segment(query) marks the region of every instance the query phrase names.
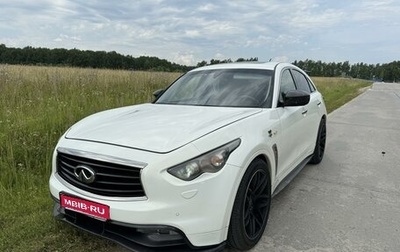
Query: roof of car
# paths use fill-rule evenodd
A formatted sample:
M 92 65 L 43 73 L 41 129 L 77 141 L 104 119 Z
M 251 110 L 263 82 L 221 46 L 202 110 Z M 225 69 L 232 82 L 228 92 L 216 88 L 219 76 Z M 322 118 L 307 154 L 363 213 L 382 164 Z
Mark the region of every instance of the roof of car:
M 220 69 L 259 69 L 274 70 L 277 65 L 279 64 L 292 65 L 288 63 L 274 62 L 235 62 L 237 63 L 233 63 L 215 64 L 197 68 L 191 71 L 209 70 Z

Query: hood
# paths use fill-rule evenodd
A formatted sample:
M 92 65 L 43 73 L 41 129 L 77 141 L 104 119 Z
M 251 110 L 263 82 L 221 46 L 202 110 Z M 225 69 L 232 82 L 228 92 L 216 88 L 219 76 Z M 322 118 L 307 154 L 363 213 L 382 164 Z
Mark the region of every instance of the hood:
M 66 134 L 66 138 L 71 139 L 99 142 L 122 146 L 154 152 L 162 153 L 166 153 L 179 148 L 213 131 L 261 111 L 259 108 L 238 108 L 216 107 L 186 106 L 158 104 L 143 104 L 134 106 L 120 108 L 97 113 L 82 120 L 73 126 Z

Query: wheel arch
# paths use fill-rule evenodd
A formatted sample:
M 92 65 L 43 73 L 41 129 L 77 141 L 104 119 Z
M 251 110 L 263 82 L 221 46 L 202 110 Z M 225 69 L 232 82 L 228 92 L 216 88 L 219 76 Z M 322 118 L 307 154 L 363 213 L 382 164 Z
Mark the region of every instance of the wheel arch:
M 273 181 L 272 176 L 272 172 L 275 176 L 275 172 L 272 171 L 272 164 L 270 160 L 266 155 L 267 154 L 260 154 L 254 158 L 250 163 L 249 165 L 253 162 L 255 161 L 253 160 L 259 159 L 263 160 L 267 165 L 267 167 L 270 177 L 271 182 Z
M 268 215 L 271 202 L 272 189 L 271 182 L 271 166 L 269 160 L 266 155 L 261 154 L 254 157 L 246 168 L 240 181 L 239 186 L 235 193 L 234 202 L 230 215 L 229 222 L 227 226 L 227 241 L 232 248 L 243 249 L 249 249 L 255 245 L 261 237 L 268 219 Z M 253 203 L 244 203 L 247 202 L 253 202 L 253 197 L 257 202 L 262 201 L 262 206 L 257 203 L 254 203 L 254 211 L 260 211 L 258 215 L 254 214 L 246 215 L 251 217 L 246 217 L 242 211 L 253 211 Z M 249 187 L 254 186 L 253 181 L 254 176 L 257 186 L 251 191 L 258 195 L 269 195 L 266 197 L 252 196 L 253 193 L 248 194 L 247 192 Z M 260 221 L 252 222 L 245 222 L 245 218 L 253 218 L 252 217 Z M 249 230 L 247 226 L 252 224 L 250 223 L 254 223 L 252 228 Z M 264 184 L 265 185 L 259 188 L 258 183 Z M 260 223 L 257 228 L 255 223 Z M 248 232 L 251 232 L 250 237 Z M 250 198 L 249 201 L 245 199 Z M 266 211 L 265 216 L 264 211 Z
M 242 171 L 238 177 L 234 187 L 230 196 L 231 200 L 227 209 L 224 222 L 226 227 L 226 231 L 225 238 L 226 240 L 228 233 L 228 229 L 230 224 L 231 218 L 234 202 L 238 192 L 240 183 L 243 179 L 244 175 L 251 163 L 258 159 L 262 160 L 263 161 L 267 164 L 267 169 L 269 174 L 270 180 L 271 192 L 273 189 L 273 183 L 275 176 L 275 164 L 274 160 L 270 161 L 273 157 L 273 153 L 271 157 L 270 158 L 268 153 L 266 152 L 262 152 L 260 151 L 259 153 L 250 158 L 248 162 L 246 163 L 246 167 L 242 169 Z

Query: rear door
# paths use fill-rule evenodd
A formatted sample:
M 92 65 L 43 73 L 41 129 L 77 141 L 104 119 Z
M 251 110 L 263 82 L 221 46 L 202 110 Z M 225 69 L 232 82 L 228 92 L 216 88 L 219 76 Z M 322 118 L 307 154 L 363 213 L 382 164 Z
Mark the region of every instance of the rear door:
M 305 142 L 307 137 L 305 135 L 302 131 L 306 126 L 304 111 L 308 111 L 306 106 L 299 106 L 283 107 L 283 96 L 288 91 L 297 89 L 294 79 L 290 70 L 290 68 L 286 68 L 281 71 L 279 85 L 280 85 L 279 96 L 279 100 L 277 110 L 279 115 L 281 128 L 278 136 L 277 148 L 278 150 L 278 157 L 277 178 L 279 180 L 286 176 L 302 159 L 301 158 L 305 150 Z
M 310 101 L 303 109 L 303 121 L 302 128 L 298 130 L 305 136 L 302 149 L 304 150 L 304 155 L 306 156 L 311 155 L 315 147 L 315 143 L 320 119 L 319 112 L 319 106 L 321 102 L 320 97 L 313 86 L 305 75 L 299 71 L 295 69 L 291 69 L 292 77 L 293 75 L 296 85 L 297 89 L 304 91 L 310 94 Z

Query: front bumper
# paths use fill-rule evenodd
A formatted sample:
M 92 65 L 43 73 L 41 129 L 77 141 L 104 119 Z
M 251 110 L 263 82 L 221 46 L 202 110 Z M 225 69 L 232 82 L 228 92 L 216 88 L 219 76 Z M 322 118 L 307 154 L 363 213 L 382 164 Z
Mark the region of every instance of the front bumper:
M 57 172 L 57 152 L 53 157 L 53 171 L 49 180 L 50 193 L 55 200 L 59 202 L 60 192 L 86 200 L 109 206 L 110 221 L 105 223 L 116 223 L 120 226 L 136 227 L 137 225 L 154 227 L 155 226 L 172 227 L 172 230 L 180 230 L 185 240 L 195 248 L 205 248 L 221 244 L 227 239 L 228 227 L 240 171 L 240 166 L 227 163 L 224 168 L 217 173 L 206 173 L 193 181 L 183 181 L 174 177 L 167 172 L 165 167 L 171 167 L 181 162 L 183 156 L 194 157 L 209 147 L 192 144 L 168 154 L 160 154 L 96 143 L 81 141 L 72 141 L 64 139 L 56 148 L 60 147 L 79 150 L 84 150 L 89 153 L 94 153 L 98 155 L 139 161 L 149 164 L 141 172 L 141 179 L 146 196 L 137 198 L 101 196 L 76 187 L 66 182 Z M 60 210 L 61 219 L 65 219 L 66 211 Z M 76 225 L 74 220 L 70 218 L 69 223 Z M 103 230 L 101 234 L 108 233 Z M 117 239 L 106 237 L 113 240 Z
M 92 234 L 106 238 L 115 242 L 133 251 L 147 252 L 170 251 L 182 252 L 184 251 L 213 252 L 222 251 L 225 247 L 225 242 L 212 246 L 197 247 L 193 246 L 182 232 L 174 227 L 162 225 L 137 225 L 119 222 L 110 220 L 105 222 L 89 217 L 83 214 L 68 210 L 62 207 L 57 199 L 54 199 L 55 202 L 53 210 L 53 214 L 56 219 L 66 222 L 78 228 L 86 231 Z

